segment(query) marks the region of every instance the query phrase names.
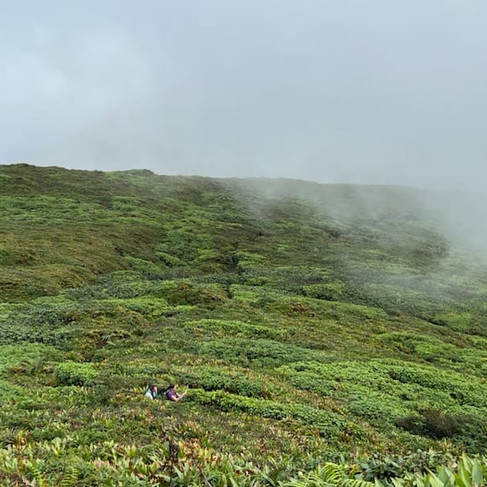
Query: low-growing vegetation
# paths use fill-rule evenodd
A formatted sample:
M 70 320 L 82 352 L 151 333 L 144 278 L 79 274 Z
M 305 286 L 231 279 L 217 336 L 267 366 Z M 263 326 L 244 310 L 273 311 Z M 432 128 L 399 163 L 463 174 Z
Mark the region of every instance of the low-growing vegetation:
M 486 311 L 487 267 L 456 248 L 415 202 L 413 194 L 399 188 L 361 189 L 361 199 L 370 191 L 372 205 L 360 205 L 351 188 L 287 183 L 158 176 L 148 171 L 101 173 L 17 165 L 0 167 L 0 486 L 112 486 L 187 485 L 226 486 L 370 485 L 399 486 L 483 485 L 487 472 L 487 420 Z M 190 390 L 182 403 L 144 398 L 148 384 L 157 384 L 162 391 L 172 382 Z

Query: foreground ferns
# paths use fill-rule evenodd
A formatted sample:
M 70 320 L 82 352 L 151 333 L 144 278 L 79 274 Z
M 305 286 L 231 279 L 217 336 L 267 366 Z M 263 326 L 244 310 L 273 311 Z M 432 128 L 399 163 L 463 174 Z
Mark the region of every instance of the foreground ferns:
M 375 484 L 354 477 L 353 472 L 357 470 L 347 465 L 339 465 L 331 463 L 327 463 L 308 474 L 300 476 L 298 479 L 294 479 L 288 482 L 283 483 L 281 487 L 367 487 L 371 487 Z

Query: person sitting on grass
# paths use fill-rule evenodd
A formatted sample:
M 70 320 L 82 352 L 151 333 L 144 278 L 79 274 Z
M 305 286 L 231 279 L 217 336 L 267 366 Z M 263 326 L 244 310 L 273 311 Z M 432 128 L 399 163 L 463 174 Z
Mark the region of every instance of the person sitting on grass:
M 177 385 L 173 384 L 171 384 L 165 392 L 165 398 L 172 401 L 176 402 L 180 402 L 186 395 L 187 391 L 182 394 L 180 394 L 176 391 Z
M 150 385 L 148 388 L 148 389 L 145 394 L 145 397 L 147 397 L 151 399 L 156 399 L 158 396 L 158 389 L 156 385 Z

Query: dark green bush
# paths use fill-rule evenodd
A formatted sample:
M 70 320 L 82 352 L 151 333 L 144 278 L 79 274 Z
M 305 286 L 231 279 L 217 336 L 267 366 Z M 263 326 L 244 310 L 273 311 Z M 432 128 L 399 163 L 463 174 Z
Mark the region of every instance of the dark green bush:
M 396 423 L 396 425 L 412 433 L 429 437 L 434 439 L 451 438 L 461 432 L 468 420 L 467 416 L 456 416 L 434 409 L 429 408 L 421 411 L 419 415 L 410 415 L 400 419 Z

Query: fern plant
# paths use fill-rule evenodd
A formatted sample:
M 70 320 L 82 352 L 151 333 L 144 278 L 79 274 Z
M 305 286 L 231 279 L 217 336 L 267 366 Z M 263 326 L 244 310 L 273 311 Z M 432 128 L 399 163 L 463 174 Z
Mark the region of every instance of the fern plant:
M 30 469 L 39 487 L 49 487 L 49 486 L 45 477 L 36 465 L 32 465 L 31 464 Z
M 349 465 L 339 465 L 332 463 L 327 463 L 322 466 L 317 467 L 315 470 L 306 475 L 303 475 L 288 482 L 283 483 L 281 487 L 371 487 L 375 484 L 358 478 L 354 478 L 354 471 Z
M 59 487 L 75 487 L 77 484 L 79 475 L 79 471 L 74 467 L 69 467 L 67 471 L 59 485 Z

